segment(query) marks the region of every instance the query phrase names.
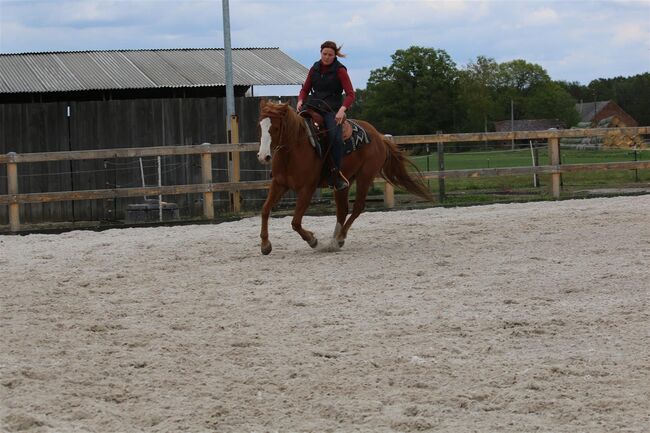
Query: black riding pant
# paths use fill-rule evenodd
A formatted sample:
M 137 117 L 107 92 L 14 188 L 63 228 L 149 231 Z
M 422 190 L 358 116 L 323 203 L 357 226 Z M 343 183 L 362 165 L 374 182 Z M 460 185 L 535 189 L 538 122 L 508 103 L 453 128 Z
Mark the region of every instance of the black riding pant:
M 331 112 L 322 112 L 328 135 L 328 140 L 330 144 L 330 150 L 334 163 L 336 169 L 340 170 L 344 151 L 344 145 L 342 135 L 342 127 L 336 124 L 335 114 Z

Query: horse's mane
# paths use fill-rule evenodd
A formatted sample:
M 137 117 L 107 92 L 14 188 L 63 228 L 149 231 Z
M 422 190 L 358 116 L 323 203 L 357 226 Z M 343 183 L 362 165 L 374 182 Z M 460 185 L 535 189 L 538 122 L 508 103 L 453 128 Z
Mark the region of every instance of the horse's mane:
M 286 114 L 286 112 L 289 107 L 289 103 L 275 103 L 267 101 L 263 103 L 262 102 L 260 112 L 260 117 L 283 118 Z
M 283 128 L 284 140 L 290 143 L 298 143 L 301 137 L 301 133 L 304 133 L 302 122 L 302 119 L 288 103 L 275 103 L 268 101 L 262 104 L 260 110 L 260 117 L 262 118 L 266 117 L 280 119 L 283 124 Z

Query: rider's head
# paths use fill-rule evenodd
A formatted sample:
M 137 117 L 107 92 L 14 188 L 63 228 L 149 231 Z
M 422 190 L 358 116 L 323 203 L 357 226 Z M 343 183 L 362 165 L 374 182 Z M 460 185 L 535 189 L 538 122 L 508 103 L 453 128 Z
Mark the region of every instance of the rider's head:
M 321 44 L 321 60 L 324 64 L 328 65 L 332 63 L 336 57 L 346 57 L 341 51 L 342 46 L 337 46 L 336 42 L 330 41 L 326 41 Z

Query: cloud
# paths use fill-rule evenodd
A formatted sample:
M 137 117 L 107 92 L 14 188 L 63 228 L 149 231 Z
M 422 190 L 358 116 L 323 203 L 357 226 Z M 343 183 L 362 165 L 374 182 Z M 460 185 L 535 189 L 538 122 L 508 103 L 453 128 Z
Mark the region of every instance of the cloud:
M 563 0 L 326 0 L 230 0 L 232 42 L 234 47 L 278 47 L 304 65 L 311 65 L 318 57 L 318 48 L 324 39 L 344 43 L 345 62 L 357 87 L 364 87 L 371 70 L 389 65 L 394 52 L 414 45 L 445 50 L 459 66 L 481 55 L 494 58 L 498 61 L 521 59 L 542 65 L 552 78 L 584 82 L 609 76 L 632 75 L 650 70 L 650 3 L 646 0 Z M 221 0 L 0 0 L 0 52 L 19 52 L 112 49 L 223 47 Z
M 554 9 L 549 7 L 534 10 L 528 15 L 523 15 L 523 23 L 528 26 L 543 26 L 551 24 L 555 24 L 559 22 L 559 14 Z
M 617 45 L 638 44 L 645 45 L 647 48 L 650 44 L 650 36 L 647 25 L 645 29 L 639 24 L 624 23 L 614 25 L 612 29 L 614 33 L 613 38 L 613 42 Z

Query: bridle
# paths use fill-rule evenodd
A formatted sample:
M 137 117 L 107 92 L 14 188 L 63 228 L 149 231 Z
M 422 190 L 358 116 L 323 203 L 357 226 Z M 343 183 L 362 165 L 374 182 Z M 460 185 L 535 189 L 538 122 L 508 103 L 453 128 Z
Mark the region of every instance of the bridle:
M 288 114 L 285 111 L 285 115 L 281 115 L 274 113 L 268 113 L 265 117 L 269 119 L 272 123 L 274 119 L 280 120 L 280 129 L 279 133 L 277 137 L 277 141 L 273 139 L 273 136 L 271 136 L 271 143 L 269 151 L 272 159 L 275 152 L 288 147 L 283 144 L 280 144 L 284 135 L 285 127 L 285 121 L 284 117 Z

